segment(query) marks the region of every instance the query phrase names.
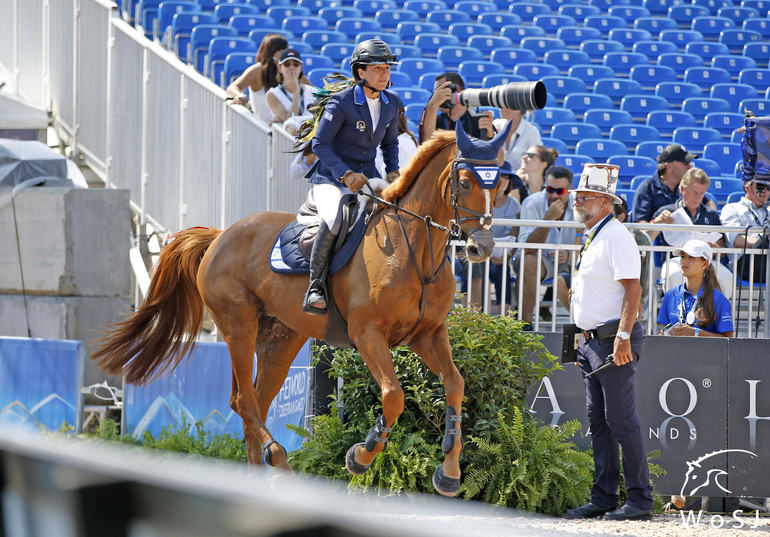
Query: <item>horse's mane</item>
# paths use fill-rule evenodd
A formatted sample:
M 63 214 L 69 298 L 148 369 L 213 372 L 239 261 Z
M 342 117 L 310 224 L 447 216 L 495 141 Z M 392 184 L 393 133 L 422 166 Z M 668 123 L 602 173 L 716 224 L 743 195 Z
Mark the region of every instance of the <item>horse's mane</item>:
M 400 177 L 389 186 L 382 193 L 382 197 L 387 201 L 392 203 L 404 196 L 412 185 L 419 174 L 433 157 L 451 144 L 455 144 L 456 136 L 453 131 L 441 130 L 436 130 L 430 140 L 429 140 L 418 147 L 417 151 L 406 167 L 402 169 Z

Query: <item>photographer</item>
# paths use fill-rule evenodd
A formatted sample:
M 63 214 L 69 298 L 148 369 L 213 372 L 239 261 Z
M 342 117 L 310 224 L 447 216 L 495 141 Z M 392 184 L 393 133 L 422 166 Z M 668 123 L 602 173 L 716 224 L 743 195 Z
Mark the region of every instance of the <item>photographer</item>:
M 745 196 L 736 202 L 727 204 L 721 210 L 721 222 L 723 226 L 739 227 L 766 227 L 770 222 L 767 205 L 770 194 L 770 184 L 759 181 L 754 180 L 744 182 Z M 726 233 L 730 247 L 748 249 L 766 249 L 768 244 L 767 238 L 755 233 Z M 750 255 L 739 256 L 736 266 L 737 273 L 742 280 L 750 280 Z M 765 270 L 766 256 L 757 256 L 754 265 L 754 282 L 765 283 Z
M 465 89 L 465 84 L 459 73 L 447 72 L 436 76 L 434 84 L 434 92 L 423 110 L 419 127 L 419 134 L 420 144 L 431 138 L 436 129 L 454 130 L 457 121 L 461 122 L 466 133 L 473 137 L 481 139 L 491 139 L 495 133 L 492 113 L 488 111 L 478 114 L 474 114 L 465 106 L 456 102 L 453 95 Z

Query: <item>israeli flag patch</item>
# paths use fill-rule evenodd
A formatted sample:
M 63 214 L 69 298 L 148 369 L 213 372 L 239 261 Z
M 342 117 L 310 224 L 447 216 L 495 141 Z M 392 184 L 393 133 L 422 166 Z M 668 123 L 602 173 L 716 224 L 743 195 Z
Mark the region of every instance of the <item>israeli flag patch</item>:
M 331 112 L 325 110 L 324 112 L 324 116 L 323 116 L 325 120 L 330 121 L 333 119 L 333 116 Z
M 492 189 L 496 188 L 500 175 L 499 167 L 493 166 L 490 167 L 474 166 L 470 168 L 477 180 L 480 186 L 485 189 Z

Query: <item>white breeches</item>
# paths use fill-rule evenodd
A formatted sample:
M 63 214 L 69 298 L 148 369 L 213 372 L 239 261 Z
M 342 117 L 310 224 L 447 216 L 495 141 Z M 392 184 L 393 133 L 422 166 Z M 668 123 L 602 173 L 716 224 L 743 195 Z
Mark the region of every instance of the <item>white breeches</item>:
M 318 211 L 319 216 L 325 221 L 330 231 L 335 234 L 339 233 L 340 222 L 338 221 L 339 207 L 342 196 L 352 194 L 351 190 L 345 186 L 339 187 L 332 184 L 315 184 L 313 187 L 313 198 Z

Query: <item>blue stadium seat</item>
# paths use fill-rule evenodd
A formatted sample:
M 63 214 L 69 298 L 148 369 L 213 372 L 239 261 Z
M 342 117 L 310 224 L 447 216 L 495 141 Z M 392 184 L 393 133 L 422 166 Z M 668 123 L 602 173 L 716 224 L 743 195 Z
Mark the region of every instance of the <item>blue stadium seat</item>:
M 586 111 L 593 108 L 613 108 L 612 99 L 605 95 L 586 92 L 575 92 L 566 96 L 563 104 L 564 108 L 572 110 L 577 120 L 582 120 Z
M 640 5 L 611 5 L 607 11 L 608 15 L 622 18 L 626 21 L 626 25 L 630 27 L 634 25 L 637 20 L 644 17 L 649 17 L 650 13 L 648 9 Z
M 284 19 L 288 17 L 297 16 L 305 16 L 309 17 L 313 15 L 309 9 L 296 6 L 274 6 L 269 8 L 268 8 L 265 14 L 273 19 L 276 23 L 278 27 L 281 27 Z M 235 5 L 233 4 L 220 4 L 217 9 L 218 9 L 225 5 Z
M 716 55 L 712 57 L 711 67 L 714 67 L 724 69 L 729 72 L 733 81 L 737 81 L 740 73 L 744 69 L 757 68 L 757 63 L 752 58 L 744 56 L 737 56 L 726 54 L 728 55 Z M 770 51 L 770 47 L 768 47 L 769 53 Z
M 648 59 L 644 54 L 622 51 L 616 52 L 607 52 L 604 56 L 602 64 L 609 67 L 615 71 L 615 76 L 620 77 L 628 77 L 632 68 L 636 65 L 654 67 L 649 65 Z
M 594 93 L 599 93 L 611 97 L 614 105 L 618 106 L 624 96 L 631 94 L 637 94 L 642 93 L 642 86 L 637 82 L 629 79 L 612 77 L 610 78 L 602 78 L 596 79 L 593 88 Z
M 657 140 L 659 141 L 654 141 L 642 142 L 636 146 L 635 155 L 640 156 L 645 156 L 657 160 L 658 155 L 662 152 L 664 148 L 668 145 L 669 141 Z M 634 186 L 632 182 L 632 188 Z
M 628 188 L 624 188 L 621 186 L 616 187 L 616 195 L 621 198 L 625 200 L 630 213 L 632 212 L 634 195 L 635 195 L 635 190 Z M 629 219 L 631 216 L 629 213 Z
M 303 61 L 303 69 L 312 69 L 319 68 L 334 69 L 336 67 L 332 59 L 327 56 L 319 54 L 309 54 L 302 57 Z M 349 69 L 344 69 L 340 65 L 340 71 L 346 72 L 350 73 Z
M 580 140 L 577 144 L 575 153 L 579 155 L 584 155 L 589 156 L 597 162 L 606 162 L 611 156 L 624 156 L 628 154 L 626 147 L 622 142 L 615 140 L 607 140 L 600 138 L 592 138 Z
M 726 100 L 730 106 L 730 110 L 736 110 L 743 99 L 758 98 L 758 86 L 741 83 L 729 82 L 731 83 L 719 83 L 714 85 L 711 89 L 709 97 Z M 761 86 L 763 90 L 767 88 L 770 81 L 770 73 L 763 71 L 767 81 Z
M 563 26 L 573 26 L 577 25 L 577 21 L 571 16 L 548 13 L 537 15 L 533 18 L 532 24 L 545 29 L 546 35 L 555 36 L 559 28 Z
M 600 128 L 590 123 L 585 123 L 581 121 L 569 121 L 563 122 L 555 123 L 551 130 L 551 138 L 557 138 L 567 145 L 567 151 L 573 153 L 578 142 L 587 138 L 601 138 L 602 133 Z
M 560 15 L 564 15 L 570 17 L 579 23 L 589 16 L 596 16 L 602 14 L 602 10 L 597 6 L 572 3 L 564 3 L 559 6 L 557 13 Z
M 576 25 L 577 26 L 563 26 L 557 30 L 556 37 L 562 40 L 568 49 L 579 49 L 582 42 L 589 39 L 596 40 L 601 40 L 602 36 L 601 32 L 594 28 L 589 28 Z
M 554 124 L 558 123 L 571 122 L 575 122 L 575 117 L 571 110 L 559 107 L 546 107 L 542 109 L 534 111 L 534 122 L 540 127 L 543 134 L 550 136 Z
M 752 42 L 761 41 L 762 37 L 759 32 L 734 29 L 735 30 L 725 30 L 721 32 L 718 41 L 727 46 L 731 54 L 742 54 L 746 44 Z
M 659 35 L 662 30 L 672 30 L 677 29 L 677 22 L 665 16 L 647 16 L 638 18 L 634 23 L 635 28 L 647 30 L 653 35 Z
M 770 84 L 770 72 L 766 69 L 755 68 L 753 69 L 743 69 L 739 75 L 738 82 L 740 84 L 748 85 L 756 90 L 757 94 L 746 98 L 754 98 L 759 96 L 759 94 L 765 92 Z
M 701 127 L 680 127 L 675 129 L 672 138 L 672 142 L 685 146 L 691 152 L 698 154 L 702 154 L 704 146 L 709 143 L 722 143 L 722 137 L 720 133 L 712 129 Z
M 458 38 L 461 44 L 467 44 L 469 39 L 474 36 L 483 35 L 492 36 L 493 32 L 492 28 L 487 25 L 475 22 L 460 22 L 451 24 L 448 30 L 448 33 Z
M 703 59 L 704 65 L 708 64 L 711 58 L 717 55 L 726 54 L 730 54 L 729 48 L 725 45 L 721 43 L 704 41 L 690 41 L 685 47 L 685 53 L 698 55 Z
M 458 72 L 464 79 L 467 87 L 481 87 L 484 77 L 493 74 L 504 74 L 505 70 L 503 66 L 495 62 L 476 60 L 463 62 L 459 65 Z
M 517 75 L 505 73 L 503 74 L 493 74 L 487 75 L 483 78 L 482 83 L 482 88 L 489 88 L 510 83 L 511 82 L 525 82 L 527 81 L 524 77 Z
M 398 94 L 403 104 L 407 104 L 422 103 L 424 106 L 430 98 L 432 94 L 432 92 L 416 87 L 400 87 L 394 86 L 390 89 Z
M 210 25 L 206 24 L 201 24 L 194 27 L 191 33 L 190 52 L 189 56 L 196 70 L 204 74 L 206 61 L 205 58 L 207 54 L 209 45 L 212 39 L 219 36 L 236 37 L 238 35 L 235 29 L 217 24 Z
M 737 143 L 725 143 L 721 141 L 706 144 L 703 150 L 703 157 L 717 162 L 724 176 L 734 176 L 737 164 L 743 161 L 743 157 L 741 149 L 741 144 Z
M 277 28 L 272 18 L 265 15 L 242 14 L 232 16 L 229 21 L 229 26 L 235 29 L 240 37 L 248 37 L 250 31 L 261 28 Z
M 531 2 L 515 2 L 511 3 L 508 11 L 519 16 L 522 22 L 531 24 L 536 16 L 542 14 L 550 14 L 552 10 L 548 5 Z
M 743 196 L 744 196 L 745 192 L 743 191 L 737 191 L 729 194 L 726 200 L 725 204 L 734 203 L 740 201 Z
M 593 108 L 586 111 L 583 117 L 584 122 L 593 124 L 600 128 L 602 135 L 608 137 L 612 127 L 619 124 L 632 122 L 632 116 L 627 112 L 611 108 L 606 109 L 602 108 Z
M 312 85 L 319 87 L 323 87 L 324 83 L 323 78 L 327 76 L 331 75 L 337 71 L 337 69 L 328 67 L 316 67 L 316 68 L 305 70 L 305 74 L 308 79 Z
M 313 47 L 314 50 L 320 52 L 324 45 L 332 43 L 348 43 L 347 36 L 341 32 L 330 30 L 311 30 L 303 34 L 302 41 Z
M 621 155 L 608 158 L 608 164 L 614 164 L 619 166 L 619 183 L 629 188 L 632 177 L 639 176 L 645 176 L 649 177 L 653 175 L 657 168 L 657 164 L 656 160 L 649 157 L 633 155 L 624 156 Z
M 437 59 L 442 62 L 447 70 L 456 71 L 462 62 L 474 60 L 479 61 L 483 61 L 483 54 L 478 49 L 466 46 L 446 46 L 439 49 L 437 53 Z
M 740 3 L 741 6 L 746 7 L 750 7 L 756 9 L 760 13 L 767 13 L 770 8 L 770 0 L 742 0 Z M 734 5 L 732 1 L 727 6 Z
M 666 17 L 668 13 L 668 9 L 669 7 L 678 3 L 677 0 L 643 0 L 641 5 L 649 10 L 651 16 Z
M 634 122 L 645 123 L 648 113 L 654 110 L 669 110 L 669 105 L 665 98 L 652 95 L 642 94 L 632 94 L 625 97 L 621 100 L 620 109 L 626 111 L 631 114 Z
M 646 124 L 657 129 L 661 138 L 669 139 L 673 136 L 673 132 L 676 128 L 684 126 L 695 127 L 696 123 L 695 119 L 691 114 L 677 110 L 663 111 L 665 110 L 655 110 L 648 113 L 646 121 Z
M 733 4 L 732 0 L 693 0 L 692 3 L 696 5 L 707 7 L 712 15 L 716 15 L 718 11 L 721 7 L 732 6 Z
M 689 4 L 677 4 L 669 7 L 667 17 L 675 21 L 680 29 L 690 29 L 694 19 L 697 17 L 711 16 L 710 10 L 708 8 L 701 6 Z
M 472 22 L 471 16 L 468 13 L 451 9 L 439 10 L 428 13 L 425 19 L 428 22 L 437 24 L 441 29 L 443 31 L 447 31 L 450 25 L 459 22 Z
M 154 39 L 153 33 L 155 28 L 158 15 L 158 11 L 161 0 L 140 0 L 135 4 L 134 11 L 135 15 L 134 18 L 137 25 L 148 39 Z
M 294 48 L 303 56 L 307 54 L 313 54 L 314 50 L 312 46 L 308 44 L 301 41 L 291 40 L 290 39 L 289 44 L 290 48 Z
M 477 17 L 481 14 L 487 12 L 493 12 L 497 11 L 497 7 L 490 2 L 479 2 L 475 0 L 459 0 L 454 5 L 454 9 L 468 13 L 473 17 Z
M 414 12 L 424 18 L 429 12 L 448 9 L 448 5 L 442 0 L 406 0 L 403 5 L 403 9 Z
M 623 44 L 626 51 L 632 51 L 635 44 L 640 41 L 647 40 L 652 40 L 652 36 L 650 32 L 644 29 L 622 28 L 615 28 L 610 30 L 608 38 L 610 40 L 619 42 Z
M 685 99 L 691 97 L 698 97 L 702 96 L 702 90 L 698 85 L 687 82 L 675 82 L 668 81 L 658 83 L 655 90 L 655 95 L 665 98 L 671 107 L 677 109 L 681 109 L 682 104 Z
M 762 36 L 762 40 L 766 41 L 770 40 L 770 19 L 763 17 L 758 17 L 754 18 L 748 18 L 743 21 L 741 29 L 749 31 L 756 31 Z M 769 11 L 765 10 L 765 14 Z
M 662 65 L 638 65 L 631 67 L 629 74 L 629 79 L 637 82 L 642 86 L 643 92 L 648 92 L 653 93 L 657 85 L 662 82 L 677 82 L 677 77 L 676 72 L 670 67 Z
M 440 73 L 445 71 L 443 63 L 437 59 L 423 58 L 406 58 L 401 60 L 397 66 L 397 70 L 405 73 L 410 76 L 413 82 L 413 85 L 418 85 L 420 77 L 424 73 Z
M 374 18 L 380 25 L 383 30 L 391 31 L 395 31 L 400 22 L 410 21 L 414 22 L 419 20 L 419 16 L 413 12 L 401 9 L 384 9 L 377 12 Z
M 344 18 L 350 18 L 363 17 L 363 16 L 360 10 L 351 6 L 334 5 L 322 8 L 318 11 L 318 16 L 328 22 L 329 29 L 334 29 L 338 21 Z
M 610 140 L 616 140 L 622 142 L 626 147 L 630 153 L 633 153 L 638 143 L 662 138 L 656 128 L 645 124 L 630 123 L 616 125 L 610 129 Z
M 531 81 L 538 80 L 545 76 L 559 76 L 560 73 L 558 68 L 552 65 L 535 62 L 532 63 L 528 62 L 522 62 L 514 66 L 513 73 L 517 75 L 522 76 Z
M 410 76 L 400 71 L 395 70 L 391 70 L 390 75 L 390 81 L 393 87 L 413 87 L 414 85 Z
M 557 150 L 559 154 L 566 153 L 568 151 L 566 143 L 561 140 L 557 138 L 543 136 L 541 139 L 542 144 L 544 147 L 553 148 Z
M 559 68 L 560 72 L 565 75 L 566 75 L 572 66 L 578 64 L 590 64 L 590 57 L 585 53 L 579 50 L 561 49 L 555 49 L 546 52 L 543 59 L 544 63 L 553 65 Z
M 500 32 L 504 26 L 509 25 L 521 24 L 521 18 L 517 15 L 513 13 L 497 11 L 498 12 L 488 12 L 480 13 L 477 18 L 478 22 L 489 25 L 496 34 Z
M 592 63 L 597 63 L 602 64 L 606 54 L 611 53 L 625 53 L 624 47 L 621 43 L 613 41 L 588 39 L 582 42 L 580 46 L 580 50 L 588 54 Z
M 660 33 L 659 40 L 671 42 L 676 45 L 679 51 L 685 51 L 686 46 L 689 42 L 696 41 L 703 41 L 704 39 L 702 34 L 694 30 L 686 30 L 679 29 L 675 30 L 664 30 Z
M 181 61 L 188 63 L 192 63 L 192 58 L 188 49 L 191 37 L 192 29 L 199 24 L 213 25 L 217 25 L 217 20 L 212 14 L 208 14 L 192 12 L 183 12 L 175 15 L 172 21 L 172 32 L 171 44 L 172 48 Z
M 224 62 L 224 72 L 223 81 L 220 85 L 225 88 L 236 79 L 249 67 L 255 63 L 256 53 L 246 52 L 234 52 L 227 55 Z
M 398 8 L 398 4 L 393 0 L 354 0 L 353 6 L 361 11 L 363 16 L 369 18 L 375 17 L 378 12 L 384 10 L 392 10 Z
M 693 167 L 701 169 L 710 177 L 718 177 L 722 175 L 722 173 L 718 163 L 710 159 L 700 157 L 693 160 L 692 163 Z
M 588 64 L 577 64 L 572 66 L 568 72 L 568 76 L 571 76 L 579 78 L 584 81 L 587 90 L 593 92 L 595 80 L 602 78 L 614 78 L 614 72 L 611 68 L 601 65 L 586 63 Z
M 421 51 L 424 56 L 429 57 L 436 57 L 438 50 L 445 46 L 458 46 L 461 44 L 459 39 L 455 36 L 443 33 L 423 33 L 415 37 L 414 45 Z
M 666 66 L 674 70 L 679 79 L 683 79 L 685 71 L 691 67 L 702 67 L 704 64 L 703 58 L 694 54 L 676 52 L 662 53 L 658 56 L 657 65 L 661 65 Z
M 711 67 L 690 67 L 685 72 L 683 81 L 693 83 L 701 87 L 702 91 L 707 94 L 714 84 L 723 83 L 731 83 L 731 78 L 730 73 L 722 69 Z
M 172 48 L 171 29 L 175 15 L 183 13 L 202 13 L 200 6 L 196 3 L 186 1 L 174 0 L 163 0 L 158 7 L 158 15 L 153 28 L 153 32 L 155 39 L 161 40 L 168 49 Z
M 706 97 L 693 97 L 685 99 L 682 105 L 682 111 L 688 112 L 694 116 L 698 125 L 702 125 L 705 117 L 708 113 L 715 112 L 727 112 L 731 111 L 728 103 L 722 99 L 714 99 Z
M 649 63 L 653 64 L 657 63 L 657 60 L 660 55 L 666 53 L 677 53 L 677 47 L 673 43 L 667 42 L 662 42 L 655 40 L 641 40 L 632 46 L 632 52 L 644 54 L 648 57 Z
M 371 19 L 355 17 L 345 17 L 338 20 L 334 29 L 345 34 L 351 42 L 354 40 L 357 34 L 366 31 L 382 31 L 379 22 Z
M 290 5 L 291 0 L 245 0 L 245 2 L 249 4 L 258 8 L 261 13 L 264 13 L 271 7 L 283 5 L 286 6 Z M 198 0 L 199 3 L 204 2 L 213 2 L 217 4 L 224 0 Z M 204 5 L 204 11 L 206 8 Z M 307 5 L 302 7 L 308 7 Z M 211 8 L 213 12 L 214 8 Z
M 381 40 L 386 43 L 391 47 L 391 51 L 395 46 L 401 46 L 401 42 L 399 38 L 395 33 L 383 30 L 384 31 L 365 31 L 357 34 L 354 43 L 359 43 L 366 40 L 373 39 Z M 419 54 L 419 49 L 415 48 L 416 54 Z M 400 59 L 401 54 L 396 53 Z M 414 45 L 407 45 L 411 48 Z
M 742 197 L 744 192 L 742 179 L 721 176 L 712 178 L 711 184 L 709 186 L 707 193 L 712 195 L 715 199 L 719 208 L 728 202 L 729 195 L 737 193 Z
M 562 40 L 555 37 L 526 37 L 521 40 L 520 44 L 521 48 L 529 49 L 535 52 L 539 59 L 543 58 L 546 52 L 555 49 L 566 49 L 566 45 Z
M 445 71 L 428 71 L 421 74 L 420 73 L 419 80 L 417 87 L 433 92 L 434 87 L 435 83 L 435 77 L 443 73 Z
M 547 94 L 554 97 L 557 103 L 561 104 L 568 93 L 579 92 L 585 92 L 585 86 L 584 81 L 578 78 L 562 75 L 556 76 L 545 76 L 540 78 L 547 90 Z
M 743 56 L 754 61 L 757 67 L 766 68 L 770 65 L 770 46 L 764 42 L 752 42 L 745 44 L 743 52 Z
M 257 45 L 258 48 L 266 36 L 272 33 L 277 33 L 283 35 L 289 42 L 295 39 L 294 34 L 278 27 L 274 28 L 256 28 L 251 30 L 248 35 L 248 38 Z
M 753 112 L 757 117 L 770 115 L 770 100 L 762 98 L 757 98 L 755 99 L 746 99 L 742 101 L 739 106 L 738 112 L 743 114 L 746 109 Z
M 329 7 L 335 4 L 337 0 L 298 0 L 297 3 L 298 6 L 307 8 L 311 10 L 311 12 L 317 13 L 321 8 L 325 7 Z
M 608 36 L 611 29 L 618 28 L 626 28 L 627 26 L 626 21 L 621 17 L 605 15 L 597 15 L 586 17 L 583 22 L 584 26 L 595 28 L 601 31 L 603 35 Z
M 224 63 L 228 54 L 235 52 L 244 52 L 257 54 L 257 47 L 249 38 L 235 37 L 213 37 L 209 44 L 207 56 L 207 62 L 204 74 L 211 80 L 220 86 L 222 80 L 221 76 L 224 70 Z
M 355 45 L 351 43 L 330 43 L 323 46 L 320 53 L 323 56 L 330 58 L 335 66 L 340 66 L 343 60 L 350 57 L 354 49 Z
M 412 103 L 405 105 L 405 114 L 408 120 L 416 124 L 419 124 L 421 118 L 425 103 Z
M 467 46 L 479 50 L 485 58 L 489 58 L 492 61 L 498 61 L 491 57 L 495 51 L 501 49 L 508 49 L 513 47 L 513 43 L 508 37 L 493 35 L 474 35 L 469 38 L 467 42 Z M 536 59 L 536 54 L 532 57 Z
M 712 41 L 717 41 L 722 30 L 735 29 L 735 25 L 729 18 L 707 15 L 709 16 L 698 16 L 693 19 L 692 20 L 690 27 L 693 30 L 699 31 L 703 36 L 705 40 Z
M 586 163 L 593 163 L 596 161 L 591 157 L 586 155 L 568 154 L 560 152 L 555 162 L 556 165 L 565 166 L 573 172 L 574 177 L 579 179 Z
M 396 33 L 398 34 L 403 44 L 413 44 L 416 36 L 425 33 L 438 33 L 442 31 L 438 24 L 425 22 L 402 22 L 397 27 Z
M 519 63 L 537 63 L 537 55 L 532 51 L 515 47 L 503 47 L 498 49 L 493 50 L 490 55 L 490 60 L 502 64 L 507 70 L 512 72 Z
M 761 16 L 766 16 L 767 13 L 760 14 L 758 10 L 752 7 L 726 6 L 727 7 L 720 8 L 717 13 L 718 16 L 727 18 L 733 21 L 738 26 L 740 26 L 744 20 Z
M 289 31 L 296 35 L 303 35 L 305 32 L 313 30 L 327 30 L 328 28 L 327 22 L 323 19 L 311 16 L 289 16 L 284 19 L 281 25 L 282 29 Z
M 527 37 L 545 37 L 545 32 L 542 28 L 534 26 L 529 26 L 521 24 L 504 25 L 500 32 L 500 35 L 509 39 L 515 44 L 520 45 L 521 40 Z
M 730 139 L 735 130 L 742 126 L 745 115 L 734 112 L 715 112 L 705 115 L 703 126 L 717 131 L 725 138 Z M 737 104 L 734 108 L 737 109 Z

